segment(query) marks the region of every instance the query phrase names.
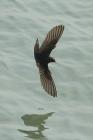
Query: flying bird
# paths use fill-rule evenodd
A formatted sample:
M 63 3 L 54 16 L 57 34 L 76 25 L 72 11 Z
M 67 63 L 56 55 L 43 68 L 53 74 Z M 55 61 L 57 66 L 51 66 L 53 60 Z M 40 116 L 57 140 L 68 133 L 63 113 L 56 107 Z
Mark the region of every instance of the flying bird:
M 39 46 L 39 42 L 38 38 L 37 38 L 34 48 L 34 55 L 38 69 L 39 69 L 40 78 L 41 82 L 42 85 L 44 90 L 50 95 L 54 97 L 58 96 L 57 95 L 57 92 L 55 84 L 50 71 L 48 65 L 48 64 L 52 62 L 56 62 L 54 58 L 50 56 L 51 51 L 55 48 L 57 43 L 61 36 L 64 30 L 64 26 L 63 25 L 60 25 L 56 26 L 49 31 L 46 37 L 41 46 L 40 48 Z

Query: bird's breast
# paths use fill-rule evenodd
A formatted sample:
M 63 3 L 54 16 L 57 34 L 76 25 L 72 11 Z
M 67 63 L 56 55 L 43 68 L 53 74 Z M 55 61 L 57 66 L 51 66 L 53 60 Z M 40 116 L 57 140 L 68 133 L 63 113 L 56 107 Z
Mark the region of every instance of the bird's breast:
M 48 62 L 48 57 L 46 57 L 43 55 L 39 54 L 35 54 L 36 63 L 37 62 L 43 64 L 47 64 Z

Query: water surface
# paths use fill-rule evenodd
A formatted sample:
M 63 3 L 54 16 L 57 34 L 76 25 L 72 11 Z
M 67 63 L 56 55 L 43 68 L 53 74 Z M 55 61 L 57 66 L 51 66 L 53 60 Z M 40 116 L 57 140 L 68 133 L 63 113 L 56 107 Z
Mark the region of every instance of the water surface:
M 55 1 L 51 0 L 49 1 L 41 0 L 42 1 L 35 0 L 31 0 L 27 1 L 23 0 L 1 0 L 0 3 L 0 131 L 0 138 L 3 140 L 46 140 L 93 140 L 93 1 L 81 0 L 76 1 L 76 0 L 63 1 L 59 0 Z M 35 63 L 33 52 L 34 45 L 37 37 L 38 37 L 41 44 L 48 31 L 53 27 L 60 24 L 64 24 L 65 28 L 63 35 L 57 45 L 57 48 L 52 52 L 52 56 L 56 58 L 57 63 L 48 65 L 51 71 L 52 69 L 52 75 L 54 78 L 58 93 L 58 97 L 56 98 L 51 97 L 45 93 L 41 86 L 38 73 L 38 70 Z

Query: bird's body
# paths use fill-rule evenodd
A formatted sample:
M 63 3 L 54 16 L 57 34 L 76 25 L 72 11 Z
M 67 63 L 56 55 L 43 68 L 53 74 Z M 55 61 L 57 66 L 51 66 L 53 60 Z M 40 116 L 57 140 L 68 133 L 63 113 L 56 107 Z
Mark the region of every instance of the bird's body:
M 41 79 L 41 83 L 46 92 L 52 96 L 55 97 L 57 96 L 57 92 L 54 82 L 52 78 L 51 73 L 48 67 L 48 63 L 53 62 L 55 62 L 55 59 L 50 56 L 51 51 L 56 47 L 56 44 L 61 36 L 63 32 L 64 28 L 64 26 L 62 25 L 58 25 L 60 26 L 55 26 L 54 28 L 50 30 L 42 44 L 40 48 L 39 47 L 39 42 L 37 38 L 36 43 L 34 47 L 34 55 L 36 62 L 38 69 L 39 67 L 40 79 Z

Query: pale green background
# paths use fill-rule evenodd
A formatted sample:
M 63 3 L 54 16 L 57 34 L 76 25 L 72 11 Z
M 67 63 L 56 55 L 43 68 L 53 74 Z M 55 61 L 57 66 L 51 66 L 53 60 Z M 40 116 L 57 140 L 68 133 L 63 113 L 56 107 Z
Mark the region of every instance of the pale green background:
M 0 0 L 0 140 L 67 140 L 93 140 L 93 0 L 26 0 Z M 39 78 L 38 70 L 35 63 L 33 52 L 35 41 L 38 36 L 41 44 L 47 32 L 54 26 L 60 24 L 65 25 L 65 29 L 62 37 L 57 45 L 57 48 L 52 52 L 52 56 L 56 58 L 57 63 L 49 66 L 52 71 L 52 74 L 54 78 L 58 93 L 58 98 L 54 98 L 46 94 L 41 85 Z

